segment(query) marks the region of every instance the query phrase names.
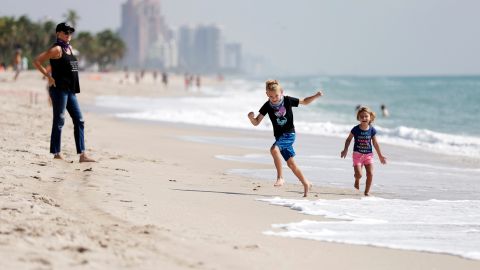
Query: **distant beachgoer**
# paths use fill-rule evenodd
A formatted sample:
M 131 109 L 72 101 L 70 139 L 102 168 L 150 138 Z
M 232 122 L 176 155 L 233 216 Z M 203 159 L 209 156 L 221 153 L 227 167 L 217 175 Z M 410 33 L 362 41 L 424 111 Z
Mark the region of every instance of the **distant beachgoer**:
M 140 81 L 141 77 L 139 73 L 137 72 L 135 72 L 134 79 L 135 79 L 135 83 L 138 84 Z
M 384 117 L 389 117 L 389 112 L 387 108 L 386 109 L 386 105 L 382 104 L 381 105 L 381 109 L 383 118 Z
M 64 159 L 61 153 L 61 134 L 65 119 L 65 110 L 67 110 L 73 120 L 74 128 L 74 135 L 77 154 L 79 154 L 79 162 L 96 162 L 85 154 L 84 131 L 84 121 L 76 95 L 80 90 L 78 74 L 78 63 L 77 59 L 73 54 L 73 50 L 69 42 L 75 29 L 66 23 L 61 23 L 56 26 L 56 32 L 57 40 L 51 47 L 37 56 L 33 63 L 36 68 L 45 76 L 48 78 L 49 87 L 49 94 L 52 102 L 53 114 L 53 121 L 50 144 L 50 151 L 54 156 L 55 159 Z M 51 70 L 51 75 L 42 64 L 47 60 L 50 60 Z
M 158 74 L 157 70 L 153 70 L 152 75 L 154 82 L 155 83 L 156 83 L 158 75 Z
M 162 75 L 162 82 L 165 88 L 169 87 L 168 86 L 168 76 L 167 72 L 163 71 L 165 72 L 162 72 L 161 77 Z
M 187 73 L 185 73 L 184 76 L 184 80 L 185 90 L 188 90 L 190 86 L 191 81 L 190 80 L 190 75 Z
M 28 58 L 24 56 L 22 58 L 22 70 L 28 70 Z
M 360 104 L 356 106 L 355 111 L 358 112 L 358 111 L 362 106 Z
M 289 167 L 302 184 L 304 188 L 304 198 L 308 195 L 311 184 L 305 177 L 296 163 L 294 159 L 295 153 L 293 146 L 295 139 L 295 130 L 293 120 L 293 114 L 292 107 L 298 107 L 298 104 L 307 105 L 319 97 L 323 95 L 322 91 L 319 91 L 313 95 L 302 99 L 283 95 L 283 89 L 276 80 L 268 80 L 266 83 L 266 94 L 269 100 L 259 109 L 259 114 L 255 117 L 254 112 L 248 112 L 248 118 L 255 127 L 263 120 L 264 116 L 268 114 L 273 126 L 275 141 L 270 150 L 277 172 L 277 179 L 274 185 L 276 187 L 282 186 L 284 182 L 281 157 L 283 157 Z
M 20 48 L 16 48 L 12 63 L 15 74 L 13 80 L 17 80 L 17 79 L 19 75 L 22 70 L 22 52 Z
M 352 157 L 353 161 L 354 175 L 355 181 L 354 186 L 358 191 L 359 187 L 359 182 L 362 176 L 362 167 L 365 166 L 367 175 L 364 195 L 368 197 L 373 178 L 373 154 L 372 143 L 382 164 L 386 164 L 386 157 L 382 155 L 379 144 L 376 139 L 376 129 L 371 124 L 375 119 L 375 113 L 367 107 L 361 107 L 357 113 L 357 119 L 361 123 L 353 128 L 350 133 L 345 142 L 344 148 L 341 152 L 341 159 L 346 157 L 351 140 L 354 138 L 354 147 Z
M 197 75 L 195 80 L 196 82 L 196 86 L 199 91 L 201 87 L 201 79 L 200 75 Z
M 126 83 L 128 83 L 129 79 L 129 71 L 128 66 L 125 66 L 124 69 L 124 78 Z

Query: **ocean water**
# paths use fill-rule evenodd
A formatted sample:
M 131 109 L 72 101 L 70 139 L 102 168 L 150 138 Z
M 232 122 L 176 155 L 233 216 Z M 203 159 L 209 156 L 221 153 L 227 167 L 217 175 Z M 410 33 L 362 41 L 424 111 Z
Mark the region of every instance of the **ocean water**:
M 304 78 L 279 78 L 287 96 L 303 97 L 313 94 L 316 89 L 324 89 L 325 96 L 310 105 L 295 110 L 295 123 L 298 133 L 346 137 L 353 126 L 358 124 L 355 117 L 355 107 L 360 104 L 370 106 L 377 114 L 376 126 L 381 141 L 393 144 L 430 150 L 434 152 L 473 157 L 480 157 L 480 122 L 476 119 L 480 114 L 480 77 L 445 77 L 393 78 L 375 77 L 371 78 L 341 77 L 308 77 Z M 130 112 L 117 115 L 126 118 L 194 124 L 220 127 L 271 130 L 270 121 L 263 121 L 260 127 L 253 128 L 246 116 L 249 111 L 257 112 L 266 100 L 263 81 L 253 80 L 234 80 L 216 88 L 205 87 L 200 90 L 207 95 L 200 97 L 168 98 L 161 99 L 138 97 L 134 98 L 105 96 L 96 98 L 98 106 L 129 110 Z M 390 112 L 390 118 L 382 117 L 379 109 L 381 104 L 385 104 Z
M 261 199 L 266 203 L 290 208 L 305 214 L 288 224 L 274 224 L 265 234 L 282 237 L 303 238 L 324 241 L 444 253 L 480 260 L 480 125 L 476 118 L 480 115 L 480 77 L 305 77 L 301 78 L 278 78 L 289 96 L 304 97 L 312 94 L 321 87 L 326 95 L 310 105 L 294 109 L 297 140 L 295 147 L 297 154 L 296 159 L 305 175 L 317 186 L 331 186 L 343 188 L 353 188 L 353 172 L 350 157 L 340 160 L 339 155 L 350 129 L 356 124 L 355 107 L 360 104 L 370 106 L 378 115 L 375 125 L 378 139 L 384 153 L 388 158 L 388 165 L 376 164 L 372 192 L 375 197 L 334 200 L 301 200 L 289 198 Z M 239 167 L 228 172 L 273 182 L 275 169 L 253 170 L 241 168 L 241 162 L 273 164 L 267 149 L 273 142 L 273 136 L 257 136 L 252 131 L 262 130 L 267 134 L 272 132 L 268 117 L 257 127 L 252 126 L 246 116 L 249 111 L 257 112 L 266 100 L 263 81 L 238 79 L 216 88 L 202 88 L 203 97 L 159 98 L 102 96 L 96 99 L 97 106 L 107 109 L 122 118 L 191 124 L 244 130 L 244 136 L 238 138 L 186 137 L 182 139 L 208 143 L 240 146 L 265 152 L 265 154 L 254 153 L 242 156 L 218 155 L 219 159 L 239 161 Z M 390 118 L 381 117 L 379 106 L 384 103 L 389 109 Z M 322 222 L 309 220 L 309 215 L 319 215 L 332 219 Z M 287 182 L 299 183 L 286 167 L 285 176 Z

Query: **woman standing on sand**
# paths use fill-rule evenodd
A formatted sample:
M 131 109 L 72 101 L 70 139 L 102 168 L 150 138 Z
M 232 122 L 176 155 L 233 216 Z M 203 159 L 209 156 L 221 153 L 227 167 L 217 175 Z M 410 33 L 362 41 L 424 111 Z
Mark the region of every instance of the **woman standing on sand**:
M 96 162 L 85 155 L 84 132 L 84 121 L 76 95 L 80 90 L 78 72 L 78 62 L 76 58 L 73 54 L 72 48 L 69 43 L 75 29 L 66 23 L 61 23 L 56 26 L 56 32 L 57 40 L 49 49 L 39 54 L 36 58 L 33 63 L 38 70 L 48 79 L 49 93 L 52 102 L 53 114 L 53 121 L 50 144 L 50 151 L 54 156 L 55 159 L 64 159 L 61 153 L 61 134 L 65 119 L 65 110 L 67 110 L 73 120 L 74 128 L 74 134 L 77 154 L 80 154 L 79 162 Z M 47 60 L 50 60 L 51 70 L 51 74 L 41 64 Z

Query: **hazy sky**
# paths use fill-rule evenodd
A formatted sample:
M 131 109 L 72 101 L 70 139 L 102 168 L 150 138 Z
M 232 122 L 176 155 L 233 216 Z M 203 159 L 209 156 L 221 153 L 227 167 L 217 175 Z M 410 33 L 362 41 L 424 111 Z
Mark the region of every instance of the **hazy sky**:
M 480 1 L 473 0 L 256 0 L 161 0 L 163 13 L 168 24 L 175 27 L 183 24 L 216 23 L 223 26 L 227 40 L 241 42 L 246 53 L 262 57 L 269 60 L 272 66 L 270 73 L 279 75 L 292 74 L 407 75 L 480 74 Z M 59 22 L 68 9 L 75 9 L 80 17 L 78 30 L 95 32 L 108 28 L 117 29 L 120 25 L 121 4 L 127 0 L 1 0 L 0 16 L 18 16 L 25 14 L 35 20 L 47 17 Z

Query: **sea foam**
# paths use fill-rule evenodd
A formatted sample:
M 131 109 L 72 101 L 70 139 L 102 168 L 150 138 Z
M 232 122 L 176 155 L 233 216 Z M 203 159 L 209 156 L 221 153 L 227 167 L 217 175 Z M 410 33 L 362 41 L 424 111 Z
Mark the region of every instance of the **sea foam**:
M 159 121 L 219 127 L 265 130 L 272 130 L 270 121 L 266 118 L 258 127 L 253 127 L 246 116 L 249 111 L 256 112 L 261 105 L 263 97 L 250 93 L 234 97 L 218 95 L 212 96 L 173 98 L 155 98 L 135 97 L 103 96 L 97 97 L 96 102 L 97 106 L 112 108 L 129 111 L 115 114 L 117 117 L 142 120 Z M 376 126 L 380 141 L 402 146 L 420 148 L 434 152 L 480 158 L 480 138 L 476 137 L 448 134 L 433 131 L 402 126 L 394 128 L 387 128 Z M 301 119 L 303 115 L 297 116 L 295 124 L 297 132 L 309 134 L 339 137 L 345 138 L 349 133 L 353 125 L 349 125 L 322 120 L 321 111 L 317 114 L 310 112 Z M 256 103 L 252 103 L 252 100 L 260 100 Z
M 395 199 L 386 199 L 371 197 L 362 199 L 320 200 L 315 201 L 286 199 L 276 198 L 259 200 L 275 205 L 285 206 L 307 215 L 323 216 L 333 220 L 317 221 L 308 220 L 286 224 L 273 224 L 273 230 L 266 231 L 265 234 L 276 236 L 310 239 L 331 242 L 376 246 L 399 249 L 446 253 L 472 259 L 480 260 L 480 200 L 462 200 L 458 201 L 438 200 L 414 201 Z

